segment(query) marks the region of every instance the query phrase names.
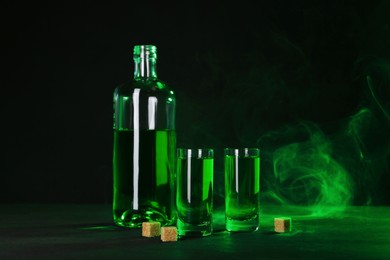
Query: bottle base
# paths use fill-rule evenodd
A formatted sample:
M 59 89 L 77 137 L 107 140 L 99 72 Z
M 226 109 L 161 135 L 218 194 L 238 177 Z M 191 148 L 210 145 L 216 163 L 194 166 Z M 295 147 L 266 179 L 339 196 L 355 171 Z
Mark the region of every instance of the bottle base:
M 169 225 L 173 223 L 174 223 L 174 219 L 170 220 L 163 214 L 155 210 L 144 210 L 140 211 L 128 210 L 119 215 L 114 213 L 114 220 L 115 224 L 122 227 L 133 228 L 141 228 L 143 222 L 155 222 L 153 221 L 159 222 L 163 225 Z

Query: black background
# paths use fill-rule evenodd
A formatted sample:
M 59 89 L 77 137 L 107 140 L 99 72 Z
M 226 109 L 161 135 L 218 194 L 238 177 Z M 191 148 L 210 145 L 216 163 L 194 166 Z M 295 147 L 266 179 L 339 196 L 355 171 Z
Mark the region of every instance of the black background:
M 112 183 L 112 94 L 116 86 L 133 77 L 132 49 L 135 44 L 155 44 L 158 49 L 158 75 L 175 90 L 177 97 L 177 120 L 178 142 L 179 146 L 208 146 L 216 148 L 216 158 L 220 158 L 222 148 L 226 146 L 261 146 L 264 135 L 303 120 L 320 126 L 331 136 L 336 135 L 345 121 L 365 106 L 370 106 L 364 79 L 365 70 L 373 61 L 390 59 L 390 4 L 386 1 L 278 1 L 207 1 L 141 1 L 128 4 L 99 4 L 92 2 L 78 5 L 65 2 L 32 3 L 8 2 L 1 7 L 2 59 L 1 93 L 2 146 L 0 193 L 0 202 L 100 202 L 111 203 Z M 388 135 L 384 134 L 384 165 L 365 193 L 369 194 L 373 204 L 389 204 Z M 221 175 L 221 162 L 216 159 L 216 173 Z M 368 198 L 362 197 L 354 203 L 365 203 Z M 380 132 L 385 133 L 390 126 L 385 125 Z M 267 176 L 267 171 L 262 171 L 262 176 Z M 357 195 L 361 186 L 356 185 Z

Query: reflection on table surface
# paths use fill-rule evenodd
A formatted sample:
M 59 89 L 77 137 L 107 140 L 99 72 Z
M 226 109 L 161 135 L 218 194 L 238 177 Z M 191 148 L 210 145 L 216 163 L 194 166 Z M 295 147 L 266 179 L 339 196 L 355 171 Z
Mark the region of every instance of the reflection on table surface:
M 304 207 L 262 206 L 260 230 L 256 232 L 244 233 L 230 233 L 224 230 L 224 212 L 222 207 L 214 210 L 214 232 L 212 236 L 201 238 L 187 239 L 169 243 L 163 243 L 157 238 L 145 238 L 141 236 L 141 230 L 115 227 L 112 221 L 110 205 L 82 204 L 42 204 L 30 205 L 17 204 L 13 205 L 2 205 L 0 212 L 0 259 L 28 257 L 32 258 L 118 258 L 134 256 L 148 258 L 156 257 L 163 258 L 197 258 L 206 257 L 241 258 L 246 255 L 250 254 L 255 257 L 282 259 L 306 258 L 313 259 L 345 258 L 350 256 L 354 259 L 390 259 L 390 226 L 388 222 L 390 218 L 390 207 L 347 207 L 343 213 L 333 216 L 320 217 L 311 215 L 311 211 Z M 273 228 L 273 221 L 274 217 L 292 217 L 293 232 L 283 233 L 274 233 Z

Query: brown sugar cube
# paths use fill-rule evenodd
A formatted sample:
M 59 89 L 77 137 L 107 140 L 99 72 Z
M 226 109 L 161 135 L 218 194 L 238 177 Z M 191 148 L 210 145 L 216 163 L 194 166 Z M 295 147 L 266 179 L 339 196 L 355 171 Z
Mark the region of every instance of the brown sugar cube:
M 290 232 L 292 229 L 292 222 L 291 218 L 287 217 L 280 217 L 278 218 L 274 218 L 274 228 L 275 232 L 281 233 L 286 232 Z
M 177 228 L 172 226 L 173 227 L 162 227 L 161 230 L 161 240 L 164 242 L 172 242 L 177 241 Z
M 160 230 L 161 226 L 160 222 L 143 222 L 142 225 L 142 236 L 145 237 L 155 237 L 160 235 Z

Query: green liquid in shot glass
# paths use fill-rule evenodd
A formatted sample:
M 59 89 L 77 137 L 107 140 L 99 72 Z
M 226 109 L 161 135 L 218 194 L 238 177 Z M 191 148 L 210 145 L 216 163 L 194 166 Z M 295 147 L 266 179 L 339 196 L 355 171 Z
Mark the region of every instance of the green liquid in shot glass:
M 177 223 L 179 236 L 206 236 L 212 234 L 213 191 L 213 158 L 180 158 L 179 156 L 177 167 L 177 207 L 178 219 Z
M 253 231 L 258 229 L 259 225 L 259 200 L 260 182 L 259 178 L 260 174 L 260 158 L 257 156 L 244 157 L 225 155 L 225 199 L 226 229 L 229 231 Z

